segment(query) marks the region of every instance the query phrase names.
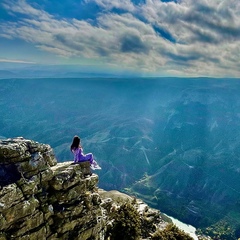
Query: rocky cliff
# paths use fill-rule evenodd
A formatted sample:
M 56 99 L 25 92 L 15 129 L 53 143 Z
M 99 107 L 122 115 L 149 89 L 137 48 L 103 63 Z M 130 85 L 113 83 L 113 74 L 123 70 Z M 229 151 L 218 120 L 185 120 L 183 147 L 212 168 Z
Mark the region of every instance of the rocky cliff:
M 163 228 L 167 225 L 162 219 L 158 211 L 150 208 L 141 201 L 124 194 L 114 191 L 107 192 L 97 188 L 98 176 L 91 173 L 89 163 L 74 164 L 72 162 L 57 163 L 54 153 L 51 147 L 48 145 L 21 138 L 14 138 L 0 141 L 0 240 L 11 239 L 21 240 L 30 239 L 78 239 L 82 240 L 93 239 L 99 240 L 110 239 L 114 239 L 114 231 L 117 231 L 114 216 L 121 215 L 123 210 L 119 211 L 121 205 L 129 203 L 140 217 L 140 222 L 135 222 L 136 218 L 133 218 L 129 225 L 138 224 L 138 228 L 141 229 L 141 238 L 149 239 L 151 234 L 155 232 L 158 227 Z

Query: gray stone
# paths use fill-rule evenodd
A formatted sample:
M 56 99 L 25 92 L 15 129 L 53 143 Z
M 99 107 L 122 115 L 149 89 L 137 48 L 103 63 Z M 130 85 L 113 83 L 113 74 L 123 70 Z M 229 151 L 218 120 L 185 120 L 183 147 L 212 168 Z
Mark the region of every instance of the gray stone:
M 75 164 L 71 161 L 61 163 L 57 163 L 52 148 L 48 145 L 25 139 L 21 138 L 8 139 L 0 141 L 0 240 L 12 239 L 17 240 L 46 240 L 67 239 L 85 240 L 89 239 L 100 240 L 106 240 L 106 233 L 111 227 L 112 219 L 109 217 L 111 212 L 125 202 L 133 202 L 133 198 L 117 191 L 106 191 L 98 189 L 97 185 L 99 180 L 98 175 L 92 174 L 89 161 Z M 134 203 L 140 214 L 144 218 L 142 221 L 152 232 L 156 227 L 161 221 L 158 212 L 148 208 L 146 204 L 138 200 Z M 146 228 L 144 233 L 148 234 Z M 7 180 L 4 179 L 9 176 Z
M 7 209 L 8 209 L 14 205 L 15 205 L 19 202 L 23 200 L 24 198 L 22 191 L 18 188 L 16 184 L 15 183 L 4 187 L 2 189 L 0 192 L 0 213 Z
M 43 213 L 39 211 L 35 211 L 33 215 L 29 216 L 26 220 L 22 222 L 16 223 L 14 227 L 15 227 L 16 231 L 10 236 L 13 237 L 14 239 L 16 238 L 25 235 L 26 232 L 32 231 L 37 228 L 44 223 L 44 217 Z
M 39 202 L 36 198 L 32 197 L 32 198 L 20 202 L 8 209 L 3 211 L 2 213 L 4 217 L 6 220 L 6 226 L 8 226 L 8 227 L 13 223 L 17 221 L 22 218 L 31 216 L 36 210 L 37 207 L 39 207 Z

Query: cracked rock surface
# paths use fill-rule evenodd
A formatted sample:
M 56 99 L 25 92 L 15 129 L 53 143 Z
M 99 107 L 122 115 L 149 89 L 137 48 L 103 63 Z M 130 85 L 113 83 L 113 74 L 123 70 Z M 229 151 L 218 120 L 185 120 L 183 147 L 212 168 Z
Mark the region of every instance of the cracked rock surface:
M 67 161 L 63 163 L 57 163 L 53 150 L 49 145 L 36 142 L 19 137 L 0 141 L 0 240 L 12 239 L 16 240 L 57 239 L 76 239 L 85 240 L 89 239 L 102 240 L 107 239 L 106 232 L 109 227 L 112 220 L 109 216 L 113 208 L 126 201 L 132 201 L 132 197 L 117 191 L 112 191 L 108 192 L 97 188 L 98 175 L 91 173 L 89 162 L 84 162 L 80 164 L 75 164 L 71 161 Z M 145 214 L 145 219 L 148 219 L 148 228 L 154 231 L 157 225 L 165 224 L 161 219 L 158 211 L 151 209 L 141 201 L 137 200 L 135 204 L 141 216 Z

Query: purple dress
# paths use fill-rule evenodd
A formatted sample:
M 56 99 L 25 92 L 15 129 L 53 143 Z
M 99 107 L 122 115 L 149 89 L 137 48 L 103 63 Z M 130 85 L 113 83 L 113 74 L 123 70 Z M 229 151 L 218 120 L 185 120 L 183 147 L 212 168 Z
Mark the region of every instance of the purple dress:
M 83 152 L 81 148 L 77 148 L 77 149 L 74 150 L 74 148 L 72 151 L 74 155 L 74 161 L 75 163 L 80 162 L 89 161 L 91 165 L 93 162 L 93 154 L 91 153 L 83 154 Z

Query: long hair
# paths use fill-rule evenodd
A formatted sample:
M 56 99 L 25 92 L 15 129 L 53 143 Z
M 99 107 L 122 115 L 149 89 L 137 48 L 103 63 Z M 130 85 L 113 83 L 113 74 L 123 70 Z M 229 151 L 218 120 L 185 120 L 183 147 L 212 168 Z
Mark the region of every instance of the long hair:
M 72 151 L 73 150 L 77 150 L 75 149 L 79 148 L 80 144 L 80 138 L 76 135 L 75 135 L 72 142 L 70 149 Z

